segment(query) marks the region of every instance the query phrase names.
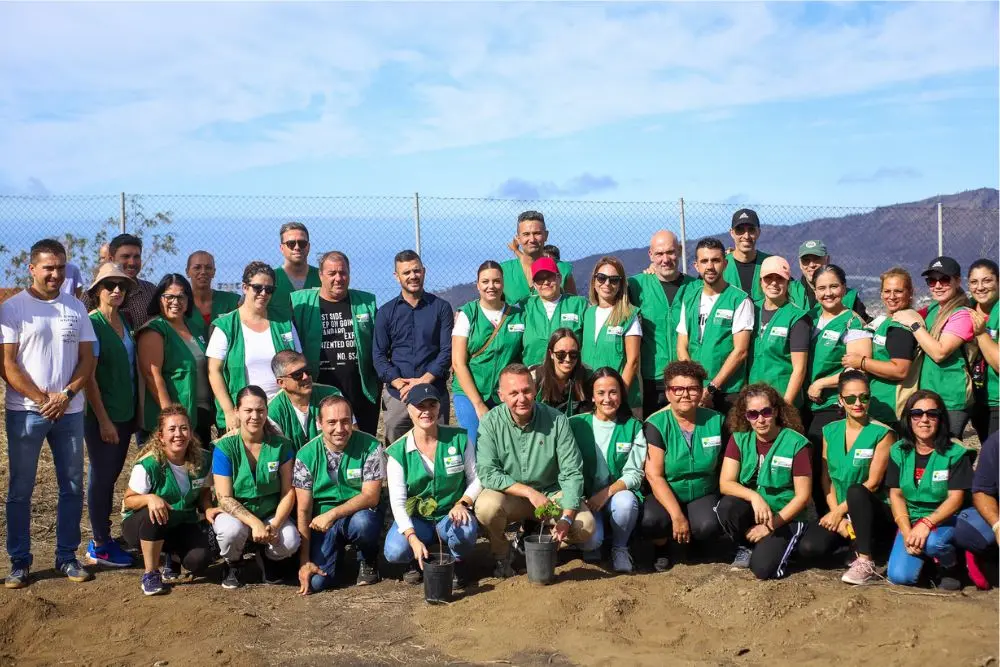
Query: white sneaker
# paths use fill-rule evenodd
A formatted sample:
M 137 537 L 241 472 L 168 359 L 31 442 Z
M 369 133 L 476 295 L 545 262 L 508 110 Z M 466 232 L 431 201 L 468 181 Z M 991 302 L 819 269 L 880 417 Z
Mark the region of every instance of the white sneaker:
M 628 547 L 613 547 L 611 552 L 612 562 L 612 568 L 615 572 L 622 573 L 632 573 L 634 569 L 633 562 Z
M 868 559 L 857 558 L 851 565 L 841 578 L 842 582 L 854 585 L 865 585 L 873 582 L 877 578 L 874 565 L 872 561 Z
M 734 570 L 749 569 L 752 553 L 751 549 L 745 546 L 738 546 L 734 560 L 731 565 L 730 570 Z

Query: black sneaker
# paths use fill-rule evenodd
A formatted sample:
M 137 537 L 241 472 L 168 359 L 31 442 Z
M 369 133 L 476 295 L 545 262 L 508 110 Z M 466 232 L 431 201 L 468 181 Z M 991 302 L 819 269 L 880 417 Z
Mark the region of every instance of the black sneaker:
M 511 555 L 509 552 L 505 557 L 499 558 L 495 560 L 494 577 L 504 579 L 512 577 L 516 574 L 511 564 Z
M 456 561 L 453 566 L 453 590 L 459 590 L 464 589 L 467 585 L 467 578 L 464 564 L 460 561 Z
M 963 587 L 961 581 L 957 578 L 953 576 L 946 576 L 941 577 L 938 583 L 938 587 L 942 590 L 947 591 L 961 591 Z
M 376 564 L 370 563 L 362 559 L 359 563 L 359 571 L 356 583 L 357 586 L 371 585 L 377 583 L 380 579 L 379 573 Z
M 405 583 L 414 585 L 422 583 L 423 579 L 423 574 L 418 565 L 416 560 L 412 560 L 402 578 Z
M 261 550 L 254 556 L 261 573 L 263 583 L 269 585 L 275 585 L 282 584 L 284 580 L 279 561 L 274 561 L 266 557 Z
M 224 565 L 224 576 L 221 584 L 224 589 L 231 590 L 240 589 L 243 585 L 240 575 L 242 568 L 226 561 Z

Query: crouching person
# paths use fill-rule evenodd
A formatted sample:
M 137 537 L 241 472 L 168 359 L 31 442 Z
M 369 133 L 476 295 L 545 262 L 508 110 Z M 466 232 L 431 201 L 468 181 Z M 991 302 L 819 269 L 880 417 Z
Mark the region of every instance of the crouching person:
M 505 536 L 506 525 L 532 517 L 536 508 L 555 500 L 563 509 L 552 530 L 553 537 L 564 543 L 581 545 L 590 539 L 595 529 L 594 515 L 582 505 L 583 483 L 582 460 L 567 418 L 555 409 L 535 402 L 536 387 L 527 366 L 515 363 L 507 366 L 501 373 L 499 381 L 501 405 L 490 410 L 481 420 L 477 440 L 477 474 L 484 488 L 475 503 L 476 518 L 487 530 L 495 563 L 495 577 L 506 578 L 512 576 L 510 545 Z
M 341 396 L 331 395 L 320 401 L 318 422 L 321 434 L 304 445 L 296 456 L 293 479 L 297 504 L 298 530 L 302 540 L 299 574 L 300 594 L 317 592 L 333 586 L 339 557 L 346 545 L 353 544 L 358 549 L 360 564 L 357 585 L 375 584 L 379 579 L 377 563 L 384 512 L 379 503 L 385 472 L 384 450 L 373 436 L 353 429 L 354 418 L 350 403 Z
M 280 583 L 281 577 L 276 563 L 294 555 L 300 544 L 299 534 L 290 519 L 295 502 L 295 494 L 291 484 L 294 455 L 294 449 L 290 441 L 277 434 L 277 430 L 268 422 L 266 393 L 259 387 L 251 385 L 239 391 L 236 398 L 236 408 L 240 425 L 238 431 L 216 440 L 212 465 L 216 495 L 222 512 L 215 517 L 213 526 L 222 556 L 226 563 L 222 584 L 223 588 L 236 589 L 243 585 L 242 577 L 243 555 L 249 539 L 257 545 L 257 561 L 265 583 Z

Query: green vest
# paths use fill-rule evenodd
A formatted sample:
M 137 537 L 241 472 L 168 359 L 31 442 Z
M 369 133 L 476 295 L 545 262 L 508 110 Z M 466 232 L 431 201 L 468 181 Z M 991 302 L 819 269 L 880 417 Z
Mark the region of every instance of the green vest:
M 692 360 L 701 364 L 705 368 L 709 381 L 716 375 L 734 348 L 732 329 L 733 318 L 738 307 L 747 298 L 747 294 L 731 284 L 719 295 L 710 313 L 703 332 L 699 331 L 700 302 L 703 290 L 701 281 L 687 290 L 684 297 L 686 325 L 688 333 L 688 351 Z M 719 388 L 722 393 L 736 393 L 745 385 L 746 367 L 745 361 L 732 373 L 727 381 Z
M 235 293 L 212 289 L 212 303 L 209 326 L 205 324 L 203 317 L 196 307 L 193 307 L 192 315 L 186 319 L 188 327 L 193 335 L 203 337 L 206 341 L 209 340 L 210 324 L 223 315 L 238 309 L 240 297 Z
M 946 359 L 938 364 L 930 356 L 925 354 L 922 364 L 919 385 L 920 389 L 929 389 L 938 393 L 943 400 L 947 410 L 959 411 L 968 408 L 972 402 L 972 382 L 967 369 L 967 363 L 965 357 L 965 344 L 963 343 Z M 925 320 L 928 331 L 933 327 L 939 307 L 936 302 L 929 307 Z
M 305 433 L 298 417 L 299 411 L 292 404 L 287 394 L 284 390 L 279 391 L 271 400 L 268 405 L 268 416 L 281 430 L 284 436 L 290 440 L 295 450 L 299 449 L 307 442 L 320 434 L 316 424 L 319 413 L 319 404 L 326 397 L 331 395 L 342 396 L 340 390 L 331 386 L 315 383 L 312 388 L 307 415 Z
M 408 497 L 433 498 L 437 503 L 436 509 L 428 519 L 436 522 L 446 516 L 462 497 L 468 484 L 465 474 L 464 456 L 468 442 L 467 432 L 459 427 L 440 426 L 434 460 L 434 475 L 427 474 L 420 452 L 415 448 L 407 452 L 407 434 L 400 438 L 386 450 L 386 454 L 398 462 L 403 469 Z
M 374 367 L 372 357 L 376 300 L 374 295 L 363 291 L 349 289 L 348 294 L 351 304 L 351 309 L 359 374 L 363 393 L 371 403 L 377 403 L 379 390 L 377 377 Z M 294 293 L 291 298 L 293 320 L 301 342 L 302 350 L 314 378 L 318 378 L 320 365 L 322 338 L 322 315 L 319 297 L 319 289 L 304 289 Z
M 626 333 L 641 314 L 634 308 L 631 315 L 621 324 L 609 327 L 607 320 L 602 326 L 599 333 L 595 330 L 597 306 L 591 305 L 585 312 L 582 338 L 581 361 L 592 372 L 602 367 L 608 366 L 621 373 L 626 361 L 625 341 Z M 637 375 L 628 388 L 628 401 L 630 406 L 635 407 L 641 405 L 641 385 Z
M 569 422 L 573 435 L 581 454 L 583 466 L 584 494 L 588 497 L 600 490 L 596 476 L 598 450 L 593 430 L 594 413 L 586 413 L 570 417 Z M 642 432 L 642 423 L 631 416 L 625 423 L 616 422 L 613 429 L 606 456 L 610 477 L 609 484 L 621 479 L 623 469 L 630 455 L 633 444 L 637 435 Z M 642 502 L 642 496 L 637 490 L 636 494 Z
M 111 421 L 117 423 L 129 422 L 134 418 L 137 394 L 131 371 L 135 368 L 130 362 L 124 343 L 101 312 L 96 310 L 89 314 L 95 335 L 100 347 L 100 354 L 95 369 L 95 375 L 104 407 Z M 124 316 L 120 316 L 127 337 L 132 338 L 132 332 Z M 88 403 L 87 410 L 88 416 L 96 418 Z
M 741 485 L 746 486 L 757 472 L 756 490 L 764 499 L 773 512 L 780 512 L 795 496 L 792 469 L 794 456 L 803 448 L 809 445 L 808 438 L 788 428 L 783 428 L 763 459 L 759 462 L 756 445 L 757 437 L 754 431 L 735 433 L 733 436 L 741 454 L 739 480 Z M 806 514 L 805 509 L 791 520 L 802 520 Z
M 198 376 L 198 368 L 196 360 L 187 344 L 166 320 L 159 316 L 149 321 L 140 331 L 150 330 L 158 333 L 163 339 L 163 361 L 161 372 L 171 401 L 179 404 L 185 408 L 190 419 L 192 431 L 198 428 Z M 147 387 L 145 395 L 143 417 L 143 428 L 148 432 L 156 431 L 160 409 L 151 392 Z M 205 348 L 205 340 L 195 335 L 194 339 L 203 352 Z
M 864 329 L 863 323 L 853 311 L 846 309 L 826 324 L 819 334 L 812 337 L 810 355 L 809 383 L 837 374 L 843 370 L 841 359 L 847 351 L 847 346 L 843 341 L 844 333 L 850 330 Z M 820 402 L 812 404 L 813 411 L 835 406 L 837 402 L 837 388 L 823 390 Z M 818 324 L 821 311 L 816 307 L 810 313 L 814 322 Z
M 814 307 L 809 300 L 807 290 L 800 280 L 789 281 L 788 290 L 789 301 L 797 307 L 803 310 L 808 311 Z M 842 300 L 842 303 L 846 309 L 853 310 L 857 300 L 857 291 L 848 287 Z
M 846 449 L 846 420 L 839 420 L 826 425 L 822 432 L 827 445 L 827 469 L 838 504 L 845 502 L 847 490 L 850 486 L 867 481 L 876 446 L 892 429 L 887 425 L 879 421 L 871 420 L 862 428 L 850 450 Z M 889 500 L 883 490 L 879 494 L 883 501 Z
M 660 434 L 665 446 L 664 457 L 664 476 L 679 502 L 686 503 L 719 491 L 719 463 L 723 445 L 722 441 L 723 415 L 710 409 L 698 407 L 696 412 L 695 425 L 689 446 L 683 435 L 671 407 L 668 406 L 655 412 L 647 419 L 647 423 L 655 427 Z
M 259 519 L 265 520 L 273 516 L 281 499 L 281 481 L 279 471 L 283 461 L 290 461 L 294 455 L 294 449 L 290 441 L 280 436 L 265 436 L 255 467 L 252 468 L 242 439 L 238 433 L 222 437 L 215 442 L 216 449 L 230 460 L 233 470 L 232 485 L 234 498 Z
M 520 306 L 504 304 L 501 327 L 493 336 L 495 328 L 484 313 L 477 300 L 464 305 L 458 310 L 465 314 L 469 322 L 469 334 L 467 338 L 468 367 L 472 375 L 477 389 L 484 402 L 500 403 L 497 393 L 500 372 L 509 364 L 520 359 L 522 339 L 525 329 L 524 314 Z M 453 374 L 452 391 L 454 395 L 464 395 L 457 376 Z
M 283 266 L 274 267 L 275 275 L 275 290 L 268 304 L 268 318 L 274 320 L 287 320 L 291 318 L 292 306 L 290 300 L 291 295 L 296 291 Z M 303 289 L 317 288 L 321 286 L 318 267 L 309 265 Z
M 206 454 L 201 470 L 197 476 L 188 474 L 190 484 L 187 493 L 182 493 L 168 462 L 159 463 L 151 453 L 142 457 L 137 463 L 143 467 L 149 478 L 151 486 L 150 493 L 158 496 L 166 502 L 170 509 L 168 517 L 168 527 L 189 523 L 199 522 L 198 512 L 201 493 L 205 486 L 207 476 L 210 472 L 210 459 Z M 146 512 L 146 507 L 139 510 L 126 510 L 123 516 L 127 518 L 137 511 Z
M 807 316 L 806 311 L 789 302 L 777 309 L 765 327 L 761 325 L 761 313 L 764 301 L 755 302 L 755 328 L 752 340 L 748 377 L 750 383 L 762 382 L 770 385 L 783 394 L 793 373 L 790 345 L 790 335 L 792 328 L 798 321 Z M 797 407 L 801 407 L 804 393 L 801 389 L 794 402 Z
M 522 302 L 524 323 L 525 327 L 522 340 L 522 358 L 525 365 L 532 366 L 543 363 L 549 338 L 557 328 L 568 328 L 572 330 L 579 341 L 582 337 L 584 315 L 589 305 L 586 299 L 580 296 L 563 294 L 556 306 L 551 319 L 547 316 L 542 299 L 537 295 L 532 295 Z
M 677 359 L 676 350 L 676 330 L 685 293 L 689 286 L 698 282 L 695 278 L 682 274 L 681 283 L 672 302 L 668 302 L 659 278 L 654 274 L 639 274 L 629 278 L 628 289 L 631 303 L 639 309 L 643 334 L 641 348 L 640 369 L 643 380 L 660 380 L 667 365 Z
M 987 381 L 988 407 L 997 407 L 1000 402 L 998 394 L 1000 391 L 1000 377 L 995 369 L 987 363 Z M 998 341 L 998 333 L 1000 333 L 1000 307 L 994 304 L 986 324 L 987 331 L 994 342 Z
M 360 431 L 354 431 L 347 444 L 339 463 L 336 478 L 330 477 L 322 434 L 306 443 L 298 452 L 297 457 L 309 470 L 313 480 L 312 499 L 312 514 L 316 516 L 340 505 L 361 493 L 363 481 L 363 466 L 368 457 L 374 455 L 380 443 L 372 436 Z
M 228 343 L 228 350 L 221 366 L 221 373 L 231 400 L 235 404 L 237 394 L 248 385 L 245 357 L 245 345 L 239 311 L 234 311 L 216 319 L 212 325 L 224 334 Z M 269 320 L 270 334 L 275 353 L 285 350 L 295 349 L 291 320 Z M 226 430 L 225 413 L 216 399 L 216 423 L 221 432 Z
M 751 289 L 748 293 L 753 302 L 761 300 L 765 297 L 760 284 L 760 272 L 762 261 L 771 255 L 758 250 L 754 263 L 754 270 Z M 726 256 L 727 262 L 722 275 L 726 282 L 730 285 L 742 290 L 743 289 L 735 260 L 731 254 Z
M 919 484 L 915 480 L 915 465 L 916 457 L 915 444 L 904 449 L 902 441 L 895 442 L 890 451 L 890 458 L 899 468 L 899 488 L 904 498 L 911 523 L 919 519 L 930 515 L 947 499 L 950 470 L 969 452 L 959 441 L 953 440 L 950 448 L 943 455 L 935 451 L 931 453 Z
M 504 282 L 504 293 L 505 301 L 512 304 L 522 301 L 534 293 L 534 289 L 527 281 L 519 258 L 514 258 L 500 263 Z M 561 276 L 561 286 L 564 290 L 568 278 L 572 273 L 572 264 L 565 261 L 558 261 L 557 266 Z
M 871 400 L 868 413 L 871 418 L 888 424 L 896 424 L 900 421 L 897 412 L 898 396 L 900 385 L 899 381 L 889 380 L 869 374 Z M 878 326 L 873 329 L 872 348 L 872 359 L 876 361 L 889 362 L 891 358 L 887 346 L 887 337 L 891 328 L 897 328 L 909 332 L 908 328 L 893 321 L 892 316 L 885 316 L 877 320 Z

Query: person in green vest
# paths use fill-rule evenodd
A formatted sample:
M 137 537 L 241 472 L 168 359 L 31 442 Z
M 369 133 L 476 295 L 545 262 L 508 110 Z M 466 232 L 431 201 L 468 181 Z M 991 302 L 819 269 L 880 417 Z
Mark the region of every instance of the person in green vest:
M 564 293 L 559 285 L 558 272 L 555 260 L 543 256 L 531 264 L 532 283 L 537 293 L 530 296 L 520 302 L 524 313 L 523 318 L 525 327 L 522 339 L 522 357 L 524 365 L 533 366 L 543 362 L 547 342 L 554 331 L 560 328 L 569 328 L 578 338 L 582 337 L 584 314 L 589 304 L 586 298 L 579 296 L 574 293 Z
M 902 585 L 916 585 L 926 561 L 933 559 L 938 565 L 936 585 L 945 590 L 960 590 L 959 561 L 953 542 L 957 515 L 968 503 L 973 477 L 970 452 L 956 439 L 950 437 L 946 423 L 947 409 L 944 400 L 935 392 L 921 389 L 913 394 L 907 402 L 902 419 L 901 438 L 891 449 L 885 484 L 888 489 L 894 521 L 899 529 L 889 556 L 887 577 L 891 583 Z
M 891 446 L 897 439 L 889 425 L 870 418 L 868 412 L 871 396 L 868 375 L 858 370 L 846 370 L 839 375 L 838 400 L 846 415 L 845 419 L 832 422 L 823 428 L 823 455 L 822 482 L 827 493 L 828 512 L 807 528 L 799 543 L 799 554 L 806 559 L 821 558 L 852 542 L 857 556 L 841 579 L 846 583 L 860 586 L 873 582 L 876 578 L 873 556 L 874 542 L 889 542 L 892 534 L 893 520 L 887 497 L 882 486 Z
M 669 406 L 648 416 L 643 430 L 649 447 L 644 471 L 651 493 L 645 499 L 642 516 L 642 532 L 654 545 L 654 569 L 660 573 L 671 568 L 671 542 L 676 552 L 683 552 L 692 541 L 705 544 L 718 538 L 722 530 L 714 510 L 720 499 L 718 484 L 723 444 L 729 438 L 725 432 L 724 415 L 700 405 L 707 373 L 699 363 L 688 361 L 674 361 L 663 372 Z
M 934 259 L 923 273 L 932 299 L 924 317 L 912 310 L 899 311 L 893 315 L 894 321 L 910 328 L 923 354 L 919 387 L 936 391 L 943 399 L 948 411 L 948 427 L 951 437 L 961 439 L 969 419 L 974 397 L 971 364 L 978 354 L 969 299 L 962 287 L 960 264 L 952 258 L 942 256 Z
M 749 295 L 752 301 L 758 301 L 763 298 L 760 281 L 760 265 L 769 255 L 757 249 L 757 243 L 761 234 L 759 217 L 754 210 L 744 208 L 734 212 L 729 234 L 735 246 L 730 254 L 724 268 L 723 277 L 727 283 L 735 286 Z
M 815 272 L 821 267 L 831 263 L 831 258 L 824 242 L 820 240 L 808 240 L 801 244 L 798 251 L 799 263 L 802 274 L 800 280 L 789 283 L 788 291 L 790 300 L 799 308 L 808 311 L 817 306 L 817 300 L 814 287 L 814 280 Z M 865 306 L 854 289 L 847 289 L 843 298 L 845 307 L 855 312 L 866 324 L 872 320 Z
M 320 287 L 295 291 L 292 295 L 292 318 L 302 344 L 302 351 L 309 363 L 309 370 L 314 381 L 320 384 L 336 387 L 350 402 L 359 428 L 366 433 L 375 434 L 378 428 L 380 385 L 372 359 L 373 341 L 376 312 L 375 294 L 350 288 L 351 275 L 349 258 L 342 252 L 334 250 L 322 254 L 319 264 Z
M 550 337 L 547 345 L 543 363 L 531 368 L 531 374 L 537 388 L 536 394 L 538 402 L 553 408 L 569 417 L 586 410 L 587 400 L 585 393 L 587 378 L 586 371 L 580 360 L 580 343 L 574 332 L 568 328 L 559 328 L 554 331 Z
M 221 510 L 212 523 L 222 558 L 226 565 L 222 583 L 222 588 L 235 589 L 242 586 L 243 555 L 249 539 L 257 546 L 257 561 L 264 583 L 278 583 L 282 580 L 275 562 L 291 558 L 299 548 L 300 536 L 291 517 L 295 502 L 292 476 L 295 451 L 290 441 L 280 435 L 267 419 L 267 399 L 263 389 L 249 384 L 236 395 L 236 405 L 239 412 L 239 430 L 216 440 L 212 462 L 215 493 Z
M 303 354 L 290 350 L 283 350 L 275 355 L 272 361 L 272 369 L 281 390 L 268 402 L 268 418 L 292 444 L 296 452 L 306 443 L 319 435 L 318 420 L 320 403 L 326 396 L 343 394 L 337 388 L 313 382 L 306 359 Z
M 625 270 L 620 259 L 606 255 L 596 262 L 589 286 L 590 307 L 585 311 L 582 339 L 582 363 L 591 370 L 606 366 L 612 367 L 620 373 L 628 388 L 627 404 L 638 414 L 641 410 L 641 384 L 639 377 L 642 333 L 640 313 L 629 303 Z
M 709 381 L 701 402 L 703 407 L 711 407 L 724 415 L 734 402 L 739 390 L 745 385 L 746 367 L 754 325 L 753 305 L 746 293 L 728 282 L 723 269 L 729 264 L 722 243 L 712 237 L 700 240 L 696 247 L 696 267 L 701 277 L 700 283 L 690 287 L 685 293 L 677 326 L 677 359 L 685 361 L 696 361 L 705 368 Z
M 504 292 L 506 303 L 517 303 L 527 298 L 532 293 L 528 278 L 533 278 L 532 263 L 543 257 L 544 248 L 548 239 L 548 233 L 543 214 L 538 211 L 524 211 L 517 218 L 517 232 L 513 240 L 508 246 L 517 257 L 506 261 L 501 264 L 504 280 Z M 577 290 L 572 274 L 572 264 L 564 261 L 557 261 L 562 290 L 570 294 L 576 294 Z
M 686 288 L 698 282 L 694 278 L 679 271 L 678 260 L 680 250 L 678 240 L 674 233 L 666 230 L 659 230 L 651 236 L 649 250 L 650 266 L 646 272 L 631 276 L 628 280 L 628 293 L 630 302 L 639 310 L 643 334 L 640 355 L 640 370 L 642 385 L 643 416 L 647 417 L 667 404 L 663 378 L 663 369 L 677 358 L 676 329 Z
M 274 282 L 275 291 L 268 307 L 269 318 L 277 320 L 286 320 L 291 318 L 291 294 L 298 290 L 320 287 L 319 268 L 308 264 L 310 241 L 308 229 L 303 223 L 293 221 L 283 224 L 279 231 L 280 244 L 279 248 L 284 258 L 283 264 L 274 268 L 275 277 Z
M 383 555 L 388 563 L 410 564 L 402 580 L 413 585 L 422 581 L 422 565 L 437 542 L 442 553 L 445 546 L 454 560 L 454 585 L 463 589 L 467 580 L 465 562 L 472 554 L 478 535 L 478 524 L 471 510 L 482 488 L 476 473 L 474 446 L 462 428 L 438 425 L 441 395 L 431 383 L 414 386 L 407 395 L 406 402 L 414 427 L 387 449 L 386 472 L 390 506 L 394 520 L 386 536 Z M 428 512 L 412 506 L 418 501 L 433 501 L 433 508 Z
M 583 466 L 585 504 L 595 516 L 595 531 L 582 546 L 584 561 L 593 563 L 602 561 L 601 549 L 605 538 L 605 521 L 610 523 L 612 536 L 611 545 L 612 570 L 619 573 L 633 573 L 634 567 L 628 544 L 639 517 L 644 464 L 646 457 L 646 442 L 641 421 L 634 418 L 625 399 L 627 392 L 624 381 L 613 367 L 601 367 L 595 372 L 591 380 L 591 399 L 594 407 L 591 412 L 574 416 L 569 421 L 575 441 L 580 450 Z
M 321 401 L 319 423 L 321 434 L 302 447 L 296 456 L 293 478 L 297 508 L 297 524 L 302 543 L 298 576 L 301 596 L 331 588 L 335 584 L 338 564 L 345 547 L 352 543 L 358 552 L 359 566 L 357 585 L 369 585 L 379 582 L 378 560 L 381 544 L 380 539 L 385 513 L 380 501 L 385 474 L 385 451 L 375 437 L 353 428 L 354 418 L 350 404 L 344 397 L 330 395 Z
M 186 273 L 192 286 L 194 306 L 188 325 L 192 332 L 209 340 L 212 324 L 217 318 L 238 308 L 240 299 L 239 295 L 231 292 L 213 289 L 212 285 L 216 272 L 215 260 L 212 254 L 203 250 L 198 250 L 189 255 L 186 267 Z
M 893 316 L 896 312 L 911 308 L 913 289 L 911 276 L 904 268 L 893 267 L 881 274 L 881 297 L 886 313 L 869 323 L 868 327 L 872 332 L 872 357 L 867 357 L 855 352 L 848 352 L 842 358 L 841 363 L 844 368 L 862 370 L 871 377 L 871 400 L 868 411 L 872 418 L 887 424 L 898 432 L 899 412 L 908 397 L 916 388 L 921 365 L 916 362 L 917 347 L 913 334 L 909 329 L 895 322 Z
M 760 272 L 764 299 L 754 304 L 754 331 L 748 377 L 750 383 L 764 382 L 782 391 L 785 401 L 798 408 L 802 407 L 804 396 L 803 387 L 808 371 L 808 361 L 812 327 L 807 312 L 789 301 L 790 267 L 781 256 L 773 255 L 762 261 Z
M 97 306 L 89 314 L 96 338 L 92 348 L 97 363 L 85 386 L 87 408 L 84 424 L 84 438 L 89 461 L 88 484 L 86 495 L 90 522 L 93 536 L 87 548 L 86 557 L 90 563 L 116 567 L 129 567 L 134 559 L 111 538 L 110 516 L 116 483 L 126 460 L 135 426 L 135 410 L 137 397 L 135 345 L 131 328 L 119 310 L 128 290 L 135 285 L 134 281 L 112 262 L 101 265 L 87 293 Z
M 721 470 L 719 488 L 723 496 L 716 509 L 723 531 L 738 545 L 732 569 L 749 568 L 758 579 L 782 578 L 787 572 L 788 560 L 805 530 L 812 474 L 809 440 L 802 434 L 803 429 L 797 410 L 786 402 L 774 388 L 765 384 L 751 384 L 742 389 L 727 419 L 727 425 L 732 435 L 727 445 Z
M 182 405 L 189 415 L 200 445 L 206 448 L 211 448 L 211 429 L 213 422 L 212 393 L 208 378 L 207 359 L 205 354 L 206 340 L 193 334 L 187 324 L 193 310 L 193 297 L 190 285 L 185 277 L 172 272 L 163 277 L 155 289 L 149 306 L 147 323 L 137 332 L 138 369 L 145 385 L 142 418 L 142 429 L 137 435 L 140 445 L 156 427 L 160 409 L 174 403 Z
M 164 592 L 163 584 L 178 581 L 180 574 L 167 550 L 179 558 L 182 567 L 193 575 L 202 575 L 213 561 L 208 528 L 200 515 L 210 522 L 222 511 L 213 507 L 209 455 L 193 440 L 191 424 L 186 411 L 182 406 L 175 404 L 164 407 L 158 414 L 156 427 L 132 469 L 122 503 L 123 512 L 122 536 L 130 547 L 141 551 L 144 570 L 141 576 L 141 590 L 146 596 Z M 161 552 L 166 556 L 165 568 L 160 569 Z
M 846 276 L 838 265 L 829 264 L 816 270 L 815 281 L 818 306 L 809 314 L 813 322 L 807 395 L 810 414 L 807 435 L 812 443 L 813 469 L 819 472 L 821 465 L 823 427 L 841 417 L 836 390 L 845 354 L 855 354 L 865 357 L 872 357 L 872 334 L 857 315 L 843 305 L 843 295 L 846 288 Z M 826 495 L 822 485 L 821 475 L 816 474 L 813 480 L 813 499 L 818 513 L 825 514 L 827 510 Z
M 456 419 L 468 433 L 468 439 L 474 446 L 480 418 L 499 403 L 497 392 L 499 372 L 511 362 L 520 360 L 522 339 L 525 327 L 521 305 L 505 303 L 503 293 L 503 275 L 499 263 L 487 260 L 477 270 L 477 286 L 480 298 L 464 305 L 456 311 L 452 335 L 452 398 Z
M 244 299 L 238 309 L 216 319 L 206 351 L 209 379 L 215 399 L 216 411 L 216 426 L 220 432 L 232 431 L 239 426 L 235 397 L 246 386 L 254 385 L 263 389 L 268 400 L 278 392 L 278 384 L 271 368 L 271 361 L 277 352 L 288 349 L 302 351 L 296 329 L 290 319 L 269 319 L 268 304 L 275 290 L 275 275 L 273 269 L 263 262 L 253 261 L 245 268 L 242 279 Z
M 976 379 L 976 393 L 972 421 L 982 444 L 990 434 L 998 430 L 998 394 L 1000 390 L 1000 378 L 997 371 L 1000 366 L 1000 351 L 998 347 L 998 330 L 1000 326 L 1000 310 L 996 306 L 998 302 L 998 264 L 989 259 L 979 259 L 969 266 L 969 291 L 975 304 L 971 312 L 980 356 L 973 368 Z

